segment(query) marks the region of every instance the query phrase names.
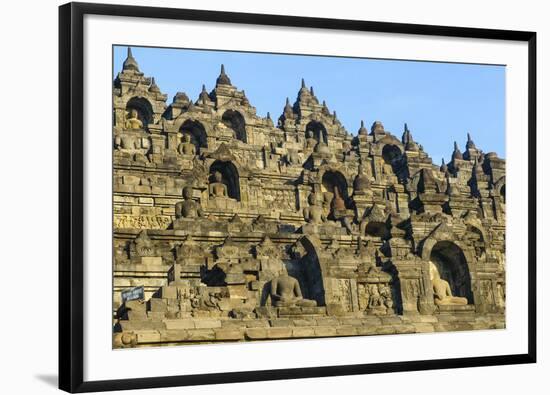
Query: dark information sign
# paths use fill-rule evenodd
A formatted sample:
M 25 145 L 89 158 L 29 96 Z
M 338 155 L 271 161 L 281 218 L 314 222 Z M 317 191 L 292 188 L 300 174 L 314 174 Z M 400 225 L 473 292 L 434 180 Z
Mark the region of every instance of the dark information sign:
M 135 287 L 123 290 L 121 293 L 122 302 L 124 302 L 132 300 L 141 300 L 145 299 L 144 294 L 144 286 L 138 286 L 140 287 Z

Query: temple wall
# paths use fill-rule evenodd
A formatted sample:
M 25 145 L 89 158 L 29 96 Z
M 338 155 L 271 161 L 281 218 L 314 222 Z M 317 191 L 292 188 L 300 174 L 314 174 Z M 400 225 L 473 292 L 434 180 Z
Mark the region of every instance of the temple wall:
M 406 126 L 400 140 L 376 121 L 369 130 L 362 124 L 356 135 L 349 134 L 330 110 L 303 84 L 293 105 L 288 101 L 276 123 L 269 116 L 261 117 L 223 71 L 211 93 L 204 88 L 195 102 L 179 92 L 170 105 L 153 79 L 143 76 L 131 54 L 114 82 L 113 173 L 113 209 L 114 265 L 113 314 L 115 346 L 124 347 L 202 342 L 359 335 L 501 328 L 505 327 L 505 160 L 479 150 L 469 135 L 464 153 L 455 145 L 452 161 L 436 166 Z M 122 300 L 122 292 L 142 285 L 144 300 Z

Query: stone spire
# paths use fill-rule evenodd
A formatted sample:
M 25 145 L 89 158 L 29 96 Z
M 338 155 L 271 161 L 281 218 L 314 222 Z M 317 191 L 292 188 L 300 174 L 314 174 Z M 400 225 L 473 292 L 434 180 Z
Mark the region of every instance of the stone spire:
M 321 110 L 324 115 L 329 116 L 330 116 L 330 111 L 327 105 L 325 100 L 323 100 L 322 105 L 322 110 Z
M 475 143 L 473 141 L 471 137 L 470 133 L 467 133 L 467 138 L 466 149 L 476 149 Z
M 405 144 L 409 143 L 412 139 L 407 123 L 404 123 L 404 131 L 402 137 L 402 143 Z
M 479 157 L 475 157 L 474 162 L 474 167 L 473 169 L 475 174 L 484 174 L 482 163 L 478 158 Z
M 307 89 L 306 86 L 304 78 L 302 78 L 301 81 L 301 89 Z
M 203 83 L 202 88 L 201 93 L 200 93 L 198 102 L 199 104 L 209 102 L 211 101 L 210 97 L 207 91 L 206 90 L 205 86 Z
M 293 109 L 290 103 L 290 101 L 288 97 L 287 96 L 285 105 L 284 109 L 284 113 L 286 117 L 287 116 L 291 114 L 293 114 Z
M 364 125 L 364 121 L 362 120 L 361 119 L 360 127 L 358 131 L 358 135 L 368 135 L 368 131 L 365 127 Z
M 292 107 L 291 107 L 289 98 L 287 96 L 285 104 L 285 110 L 288 109 L 292 109 Z
M 405 146 L 405 150 L 408 151 L 417 151 L 420 149 L 418 145 L 413 139 L 412 135 L 408 127 L 407 123 L 405 123 L 404 126 L 404 131 L 402 137 L 402 141 Z
M 463 158 L 463 156 L 460 150 L 456 141 L 454 143 L 454 150 L 452 155 L 453 159 L 458 159 L 462 160 Z
M 153 76 L 152 79 L 151 84 L 148 90 L 152 93 L 161 93 L 160 89 L 157 85 Z
M 440 169 L 441 172 L 446 173 L 448 172 L 448 167 L 446 163 L 445 162 L 444 158 L 442 158 Z
M 132 70 L 138 72 L 139 72 L 139 68 L 137 62 L 133 56 L 132 53 L 130 46 L 127 49 L 127 57 L 123 64 L 123 70 Z
M 230 79 L 225 72 L 225 69 L 223 63 L 221 66 L 220 74 L 216 81 L 216 85 L 231 85 L 231 83 Z
M 242 90 L 242 93 L 243 97 L 241 103 L 241 104 L 245 106 L 249 106 L 250 104 L 250 103 L 247 97 L 246 96 L 245 90 Z
M 280 125 L 285 123 L 284 122 L 287 120 L 294 119 L 295 117 L 293 107 L 291 106 L 289 98 L 287 96 L 285 105 L 283 110 L 283 114 L 279 117 L 279 121 L 278 121 Z

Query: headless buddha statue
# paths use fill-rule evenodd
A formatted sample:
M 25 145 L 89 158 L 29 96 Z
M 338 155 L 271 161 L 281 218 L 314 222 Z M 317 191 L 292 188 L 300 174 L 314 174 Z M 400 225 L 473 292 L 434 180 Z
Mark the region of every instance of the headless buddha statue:
M 176 203 L 175 210 L 176 214 L 176 218 L 199 218 L 204 216 L 202 209 L 199 203 L 193 200 L 193 187 L 188 186 L 183 189 L 183 193 L 184 201 Z
M 143 124 L 141 120 L 139 119 L 137 110 L 135 109 L 131 109 L 129 113 L 125 122 L 125 128 L 128 129 L 141 129 L 143 128 Z
M 209 187 L 209 193 L 211 197 L 220 197 L 227 198 L 228 196 L 227 186 L 222 182 L 223 176 L 222 178 L 222 174 L 218 171 L 214 171 L 214 178 L 215 182 L 211 183 Z
M 278 307 L 292 307 L 294 306 L 313 307 L 317 305 L 316 301 L 303 298 L 298 280 L 288 275 L 286 269 L 283 264 L 283 269 L 281 275 L 275 278 L 271 282 L 271 298 L 273 306 Z
M 182 155 L 195 155 L 196 153 L 196 149 L 195 145 L 191 142 L 191 136 L 188 134 L 184 134 L 183 137 L 183 142 L 181 142 L 178 146 L 178 152 Z
M 433 285 L 434 301 L 435 305 L 467 305 L 468 301 L 466 298 L 462 297 L 453 296 L 450 287 L 449 283 L 441 278 L 437 268 L 430 260 L 430 277 Z
M 366 165 L 362 163 L 359 166 L 358 174 L 354 181 L 354 194 L 359 195 L 364 195 L 369 191 L 371 187 L 370 178 L 366 170 L 367 169 Z
M 317 144 L 317 140 L 313 137 L 313 135 L 312 131 L 308 130 L 307 132 L 306 130 L 306 149 L 314 149 Z
M 304 218 L 308 223 L 317 224 L 321 224 L 326 221 L 326 217 L 323 209 L 316 199 L 316 195 L 312 193 L 308 198 L 309 207 L 304 208 Z

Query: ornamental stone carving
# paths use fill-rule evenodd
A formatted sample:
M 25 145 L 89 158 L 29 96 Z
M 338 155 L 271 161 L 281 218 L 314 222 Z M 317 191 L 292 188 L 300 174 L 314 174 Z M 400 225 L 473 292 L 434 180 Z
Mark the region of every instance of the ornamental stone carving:
M 247 95 L 235 85 L 225 67 L 197 92 L 178 92 L 170 103 L 153 78 L 144 75 L 129 49 L 127 58 L 113 82 L 113 301 L 113 345 L 119 348 L 233 341 L 243 341 L 501 328 L 505 327 L 506 303 L 506 222 L 505 160 L 492 153 L 484 154 L 468 135 L 463 150 L 450 142 L 450 161 L 435 164 L 406 124 L 400 139 L 376 120 L 368 130 L 363 121 L 355 136 L 346 131 L 335 112 L 303 80 L 294 100 L 287 99 L 275 126 L 270 115 L 259 115 Z M 122 291 L 142 286 L 145 300 L 122 300 Z

